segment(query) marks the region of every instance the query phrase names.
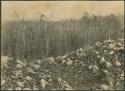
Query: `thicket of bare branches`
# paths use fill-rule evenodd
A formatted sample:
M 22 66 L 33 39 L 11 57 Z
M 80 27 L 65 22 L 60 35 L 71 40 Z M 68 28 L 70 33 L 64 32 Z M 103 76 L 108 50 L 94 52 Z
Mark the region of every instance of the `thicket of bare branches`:
M 123 16 L 119 15 L 116 15 L 112 14 L 108 16 L 100 16 L 90 15 L 86 13 L 86 14 L 79 19 L 77 20 L 69 19 L 71 20 L 51 21 L 47 20 L 45 16 L 46 15 L 41 15 L 40 20 L 41 21 L 28 21 L 24 20 L 18 21 L 9 22 L 2 27 L 2 39 L 1 37 L 2 45 L 2 55 L 7 55 L 12 56 L 16 58 L 24 58 L 28 59 L 33 58 L 37 58 L 38 60 L 38 57 L 43 58 L 51 56 L 56 56 L 60 55 L 60 56 L 75 50 L 79 48 L 83 47 L 88 44 L 93 44 L 93 43 L 98 41 L 102 42 L 104 40 L 110 39 L 114 39 L 123 38 L 124 35 Z

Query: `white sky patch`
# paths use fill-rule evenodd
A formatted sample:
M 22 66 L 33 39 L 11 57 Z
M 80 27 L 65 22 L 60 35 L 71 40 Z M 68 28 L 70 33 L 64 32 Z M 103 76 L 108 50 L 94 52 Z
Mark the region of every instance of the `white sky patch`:
M 112 13 L 117 14 L 123 14 L 124 12 L 124 1 L 2 1 L 2 22 L 14 20 L 18 19 L 17 18 L 15 14 L 15 11 L 18 14 L 19 20 L 24 16 L 26 20 L 33 20 L 38 19 L 40 18 L 40 14 L 44 14 L 51 20 L 56 20 L 69 19 L 73 18 L 74 19 L 80 18 L 84 13 L 85 12 L 87 12 L 91 14 L 98 15 L 104 15 L 102 16 L 108 15 Z

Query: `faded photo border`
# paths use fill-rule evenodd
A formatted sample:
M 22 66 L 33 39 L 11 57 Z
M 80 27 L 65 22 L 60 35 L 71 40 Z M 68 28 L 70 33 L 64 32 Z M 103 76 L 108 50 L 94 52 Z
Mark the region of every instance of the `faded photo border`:
M 11 18 L 11 15 L 14 15 L 10 13 L 9 15 L 6 15 L 8 13 L 4 12 L 4 10 L 2 9 L 4 7 L 2 6 L 2 2 L 8 2 L 8 1 L 13 2 L 15 1 L 15 2 L 20 2 L 20 1 L 23 1 L 25 3 L 26 1 L 27 3 L 29 2 L 32 1 L 32 2 L 37 2 L 38 1 L 39 2 L 39 1 L 51 1 L 51 2 L 54 2 L 54 1 L 67 1 L 67 2 L 70 2 L 70 1 L 83 1 L 84 2 L 85 1 L 86 2 L 86 1 L 90 1 L 91 2 L 92 1 L 92 2 L 95 2 L 98 1 L 98 2 L 101 2 L 101 1 L 109 1 L 110 2 L 110 1 L 119 1 L 119 2 L 124 2 L 124 0 L 3 0 L 1 1 L 0 6 L 2 8 L 0 9 L 0 21 L 1 21 L 1 24 L 0 27 L 2 31 L 2 26 L 4 21 L 6 21 L 7 18 L 10 19 Z M 94 91 L 94 90 L 84 90 L 84 89 L 79 91 Z M 124 9 L 122 10 L 123 11 L 123 15 L 124 15 L 124 13 L 125 12 Z M 11 10 L 14 10 L 10 8 L 9 12 L 11 12 Z M 124 91 L 124 90 L 116 90 L 116 91 Z M 78 90 L 71 90 L 71 91 L 78 91 Z M 5 19 L 2 18 L 3 16 L 5 16 Z M 12 21 L 13 21 L 13 19 L 15 19 L 15 18 L 12 18 Z M 124 72 L 125 72 L 125 68 L 124 68 Z M 108 90 L 108 91 L 112 91 L 112 90 Z M 2 36 L 0 31 L 0 34 Z M 125 65 L 125 62 L 124 62 L 124 65 Z M 27 11 L 25 11 L 27 13 Z M 23 19 L 23 17 L 21 17 Z M 62 20 L 64 19 L 62 18 Z M 0 46 L 1 47 L 2 44 Z M 99 91 L 98 89 L 97 91 Z M 124 7 L 124 6 L 123 7 Z M 17 9 L 18 10 L 18 9 Z M 6 11 L 7 11 L 7 10 Z M 4 13 L 3 12 L 4 12 Z M 22 13 L 22 12 L 21 12 Z M 37 14 L 36 14 L 37 15 Z M 57 14 L 58 15 L 58 14 Z M 25 15 L 24 15 L 25 16 Z M 35 16 L 36 17 L 36 16 Z M 10 18 L 9 17 L 10 17 Z M 32 18 L 32 17 L 31 17 Z M 78 17 L 79 18 L 79 17 Z M 11 21 L 11 20 L 10 20 Z M 6 22 L 5 22 L 6 23 Z M 125 27 L 124 27 L 125 28 Z M 125 33 L 125 32 L 124 32 Z M 1 43 L 1 42 L 0 42 Z M 1 65 L 0 65 L 1 66 Z M 2 70 L 1 70 L 2 71 Z M 125 84 L 124 84 L 125 85 Z M 49 91 L 49 90 L 48 90 Z M 61 90 L 60 90 L 61 91 Z M 62 90 L 63 91 L 63 90 Z M 95 90 L 96 91 L 96 90 Z

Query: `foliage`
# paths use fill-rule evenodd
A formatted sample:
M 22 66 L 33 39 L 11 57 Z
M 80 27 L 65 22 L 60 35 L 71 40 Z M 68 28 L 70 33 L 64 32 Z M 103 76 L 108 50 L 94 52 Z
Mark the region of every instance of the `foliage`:
M 48 57 L 53 56 L 61 56 L 67 53 L 75 50 L 78 48 L 83 47 L 88 44 L 92 44 L 96 42 L 97 41 L 101 42 L 108 39 L 112 39 L 123 38 L 124 34 L 124 28 L 123 17 L 120 15 L 114 15 L 112 14 L 108 16 L 100 16 L 90 15 L 87 13 L 79 19 L 75 20 L 71 19 L 71 20 L 51 21 L 49 21 L 45 15 L 41 15 L 40 20 L 41 21 L 25 21 L 27 20 L 9 22 L 2 27 L 1 47 L 2 47 L 1 51 L 2 55 L 7 55 L 12 56 L 16 58 L 29 59 L 35 58 L 35 59 Z

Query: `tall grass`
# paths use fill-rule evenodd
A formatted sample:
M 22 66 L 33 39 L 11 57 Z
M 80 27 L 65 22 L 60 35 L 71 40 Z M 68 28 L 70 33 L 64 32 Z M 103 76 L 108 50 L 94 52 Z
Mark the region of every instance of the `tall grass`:
M 78 48 L 83 47 L 88 44 L 92 44 L 97 41 L 102 41 L 108 39 L 112 39 L 123 38 L 124 36 L 124 17 L 120 15 L 116 15 L 112 14 L 108 16 L 83 15 L 80 19 L 75 20 L 71 19 L 69 20 L 53 21 L 45 20 L 43 16 L 40 20 L 41 21 L 25 21 L 27 20 L 15 21 L 6 23 L 2 28 L 1 47 L 1 51 L 2 55 L 5 55 L 12 56 L 16 58 L 21 58 L 29 59 L 36 58 L 36 59 L 40 58 L 44 58 L 50 56 L 56 56 L 65 54 Z

